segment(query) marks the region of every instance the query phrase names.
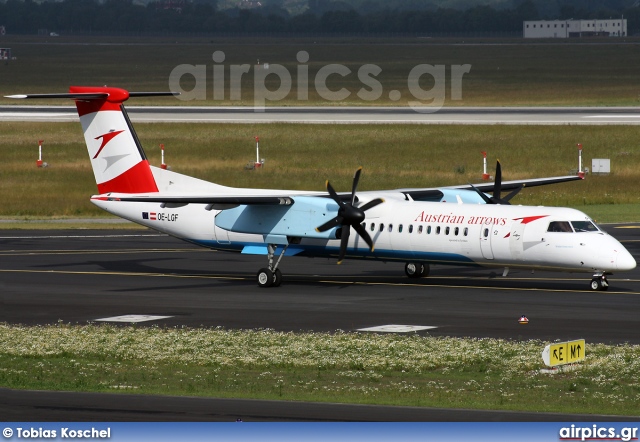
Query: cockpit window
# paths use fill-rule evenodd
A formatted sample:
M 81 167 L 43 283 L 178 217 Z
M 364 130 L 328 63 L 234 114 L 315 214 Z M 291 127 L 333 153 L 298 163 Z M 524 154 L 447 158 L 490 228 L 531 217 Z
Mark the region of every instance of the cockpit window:
M 572 221 L 571 223 L 573 227 L 576 232 L 590 232 L 599 231 L 598 227 L 591 221 Z
M 573 228 L 572 230 L 571 225 L 568 221 L 554 221 L 549 223 L 548 232 L 573 232 Z

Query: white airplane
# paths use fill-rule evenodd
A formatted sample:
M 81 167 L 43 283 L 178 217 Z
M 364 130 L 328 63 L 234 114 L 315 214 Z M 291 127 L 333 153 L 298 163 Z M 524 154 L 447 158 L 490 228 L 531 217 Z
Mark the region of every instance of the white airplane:
M 607 274 L 634 269 L 637 263 L 622 244 L 599 228 L 587 215 L 575 209 L 509 205 L 508 201 L 522 188 L 578 179 L 574 176 L 503 182 L 498 162 L 495 183 L 441 188 L 368 191 L 356 195 L 361 169 L 355 174 L 351 193 L 337 194 L 327 180 L 327 192 L 232 188 L 151 166 L 122 104 L 130 97 L 173 94 L 169 93 L 138 93 L 109 87 L 71 87 L 68 94 L 13 95 L 9 98 L 70 98 L 76 103 L 99 193 L 91 197 L 92 203 L 108 212 L 150 228 L 211 249 L 267 255 L 267 266 L 257 272 L 259 287 L 279 286 L 283 278 L 279 266 L 283 256 L 338 257 L 339 264 L 344 258 L 406 262 L 405 271 L 408 277 L 427 277 L 430 264 L 467 265 L 504 268 L 504 277 L 513 268 L 589 273 L 593 275 L 590 285 L 591 290 L 607 290 Z M 512 190 L 502 199 L 501 190 Z M 493 197 L 482 193 L 493 190 Z

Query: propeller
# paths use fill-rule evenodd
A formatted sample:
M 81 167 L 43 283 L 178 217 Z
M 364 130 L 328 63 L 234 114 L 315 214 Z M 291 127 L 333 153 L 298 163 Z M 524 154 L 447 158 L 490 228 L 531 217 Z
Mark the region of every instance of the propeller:
M 495 204 L 510 205 L 509 201 L 526 186 L 524 183 L 520 185 L 503 198 L 501 196 L 502 184 L 502 180 L 501 165 L 498 159 L 496 166 L 496 170 L 495 174 L 493 195 L 494 196 L 490 197 L 471 184 L 470 185 L 475 192 L 484 200 L 486 204 Z
M 332 187 L 328 180 L 326 183 L 327 190 L 332 199 L 338 204 L 339 208 L 337 215 L 333 218 L 315 229 L 316 231 L 323 232 L 338 226 L 342 226 L 340 238 L 341 239 L 338 265 L 342 262 L 345 256 L 350 234 L 351 226 L 366 243 L 373 253 L 374 248 L 374 244 L 369 234 L 364 228 L 362 224 L 365 219 L 365 212 L 370 209 L 384 202 L 381 198 L 374 199 L 359 207 L 355 206 L 356 198 L 356 192 L 362 168 L 361 166 L 355 173 L 353 180 L 351 196 L 349 203 L 343 202 Z

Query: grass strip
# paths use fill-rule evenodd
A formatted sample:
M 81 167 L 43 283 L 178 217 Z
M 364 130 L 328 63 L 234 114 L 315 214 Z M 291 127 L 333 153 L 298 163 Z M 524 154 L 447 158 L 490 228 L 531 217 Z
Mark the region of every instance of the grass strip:
M 602 39 L 525 42 L 521 39 L 453 40 L 414 38 L 309 38 L 283 39 L 258 37 L 236 38 L 136 38 L 132 45 L 132 38 L 83 37 L 64 36 L 53 39 L 33 36 L 4 36 L 2 46 L 12 48 L 16 60 L 0 64 L 0 104 L 17 104 L 3 96 L 12 94 L 66 92 L 70 85 L 107 85 L 143 91 L 168 90 L 170 78 L 176 67 L 183 65 L 200 66 L 204 71 L 197 81 L 193 75 L 183 75 L 179 84 L 184 91 L 205 90 L 205 99 L 189 100 L 158 98 L 136 99 L 136 104 L 181 105 L 254 105 L 256 94 L 255 84 L 261 84 L 264 63 L 269 63 L 271 68 L 263 83 L 269 91 L 282 91 L 284 98 L 267 102 L 267 105 L 359 105 L 406 105 L 419 99 L 423 91 L 444 97 L 446 106 L 634 106 L 640 102 L 636 73 L 640 70 L 637 39 Z M 426 73 L 418 79 L 420 87 L 410 86 L 410 74 L 415 67 L 426 64 L 443 67 L 445 74 L 437 79 Z M 213 99 L 213 65 L 225 67 L 225 82 L 224 99 Z M 471 68 L 461 79 L 461 96 L 452 96 L 454 65 L 467 65 Z M 323 83 L 321 69 L 333 64 L 343 65 L 349 71 L 331 75 Z M 281 87 L 280 77 L 274 73 L 276 64 L 282 66 L 291 76 L 290 87 Z M 224 63 L 214 63 L 211 56 L 216 50 L 225 53 Z M 331 91 L 346 91 L 339 100 L 331 99 L 322 83 Z M 232 66 L 243 66 L 250 71 L 243 75 L 231 74 Z M 382 70 L 373 77 L 362 66 L 375 65 Z M 300 64 L 297 60 L 300 51 L 308 52 L 308 62 Z M 426 99 L 422 104 L 431 104 L 432 100 Z
M 160 166 L 160 143 L 165 145 L 166 161 L 174 171 L 221 184 L 238 187 L 323 190 L 327 178 L 337 190 L 350 190 L 353 173 L 358 166 L 365 167 L 359 189 L 364 190 L 443 186 L 482 181 L 482 151 L 488 151 L 489 172 L 493 173 L 496 158 L 501 160 L 504 180 L 566 175 L 577 166 L 577 142 L 584 145 L 583 163 L 589 168 L 592 158 L 610 158 L 612 174 L 598 176 L 590 175 L 583 181 L 523 190 L 512 202 L 516 204 L 575 207 L 596 218 L 598 222 L 640 221 L 640 195 L 637 191 L 640 162 L 640 149 L 637 143 L 637 129 L 633 126 L 515 126 L 339 125 L 275 124 L 269 125 L 148 123 L 135 125 L 151 164 Z M 3 200 L 0 210 L 0 217 L 64 217 L 77 218 L 106 216 L 90 202 L 88 197 L 97 191 L 81 130 L 77 123 L 17 123 L 0 123 L 0 190 Z M 255 159 L 255 135 L 260 136 L 260 153 L 266 160 L 265 167 L 255 171 L 247 171 L 244 166 Z M 50 167 L 36 169 L 37 139 L 44 139 L 44 158 Z
M 626 415 L 637 415 L 640 405 L 640 345 L 587 344 L 586 360 L 574 371 L 554 375 L 540 374 L 543 342 L 420 336 L 416 334 L 404 335 L 354 333 L 298 333 L 267 330 L 243 330 L 172 328 L 100 325 L 57 325 L 30 327 L 0 324 L 0 385 L 8 388 L 182 395 L 418 406 Z

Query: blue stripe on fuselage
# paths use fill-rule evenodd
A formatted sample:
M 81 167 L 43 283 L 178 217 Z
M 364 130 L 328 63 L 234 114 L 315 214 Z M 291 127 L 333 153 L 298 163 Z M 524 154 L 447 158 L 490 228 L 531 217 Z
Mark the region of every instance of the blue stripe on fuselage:
M 477 263 L 465 256 L 453 253 L 398 251 L 382 249 L 376 249 L 373 254 L 366 249 L 358 249 L 357 252 L 352 249 L 347 251 L 347 259 L 374 259 L 381 260 L 414 261 L 429 262 L 441 264 L 464 265 L 477 265 Z M 212 240 L 186 240 L 200 246 L 222 251 L 242 252 L 246 247 L 257 248 L 264 248 L 266 255 L 266 245 L 262 243 L 233 242 L 222 244 Z M 339 253 L 339 247 L 332 247 L 295 244 L 296 251 L 301 250 L 294 256 L 317 257 L 336 257 Z M 277 256 L 282 250 L 282 246 L 278 246 L 275 253 Z

